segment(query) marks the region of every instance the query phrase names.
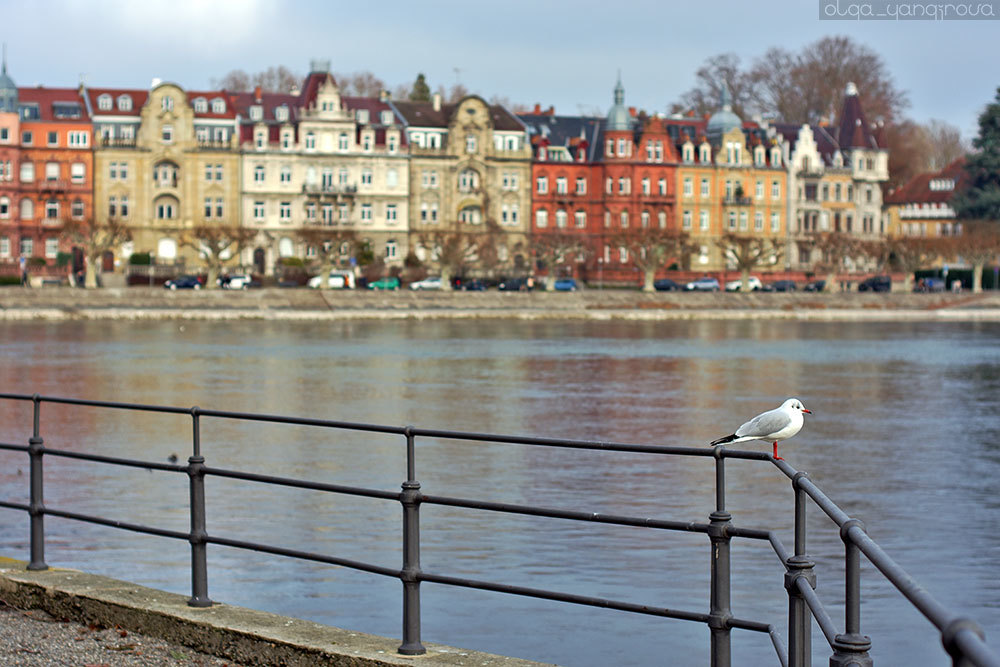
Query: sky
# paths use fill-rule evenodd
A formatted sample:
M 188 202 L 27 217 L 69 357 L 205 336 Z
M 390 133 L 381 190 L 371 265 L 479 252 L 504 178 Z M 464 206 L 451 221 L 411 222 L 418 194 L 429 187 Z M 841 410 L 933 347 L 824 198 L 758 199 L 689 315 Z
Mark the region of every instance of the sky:
M 279 64 L 304 75 L 313 59 L 329 60 L 334 74 L 371 71 L 391 88 L 410 84 L 423 72 L 432 89 L 461 82 L 470 92 L 519 104 L 553 106 L 558 114 L 605 113 L 612 103 L 615 80 L 621 72 L 626 105 L 661 113 L 695 84 L 695 71 L 709 56 L 733 52 L 748 65 L 774 45 L 795 52 L 825 36 L 847 36 L 877 52 L 911 103 L 904 113 L 918 123 L 938 118 L 958 127 L 968 140 L 978 132 L 977 117 L 1000 87 L 1000 0 L 979 11 L 997 14 L 995 20 L 820 20 L 821 14 L 858 14 L 887 0 L 707 0 L 675 2 L 668 0 L 507 0 L 496 4 L 446 0 L 103 0 L 0 0 L 0 41 L 7 44 L 8 73 L 19 86 L 76 87 L 82 78 L 93 87 L 148 88 L 153 78 L 175 82 L 188 89 L 209 89 L 211 82 L 238 68 L 253 74 Z M 909 11 L 925 0 L 899 0 L 896 7 Z M 980 7 L 980 0 L 969 1 L 970 12 Z

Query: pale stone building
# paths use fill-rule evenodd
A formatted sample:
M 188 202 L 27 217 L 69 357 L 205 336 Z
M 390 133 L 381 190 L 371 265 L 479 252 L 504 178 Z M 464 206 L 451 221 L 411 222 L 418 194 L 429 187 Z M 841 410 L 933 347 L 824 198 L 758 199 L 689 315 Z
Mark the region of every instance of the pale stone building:
M 200 225 L 239 226 L 239 180 L 236 113 L 229 95 L 219 91 L 186 91 L 176 84 L 154 80 L 150 90 L 85 88 L 82 92 L 95 128 L 94 172 L 94 221 L 101 225 L 113 217 L 124 221 L 132 229 L 133 239 L 116 252 L 116 262 L 127 262 L 131 253 L 150 253 L 156 263 L 198 269 L 201 263 L 197 251 L 180 243 L 188 230 Z
M 241 207 L 244 225 L 259 231 L 253 243 L 245 250 L 244 262 L 260 274 L 272 274 L 281 258 L 296 257 L 311 262 L 320 250 L 303 236 L 306 229 L 328 229 L 331 243 L 350 232 L 389 268 L 401 265 L 407 251 L 409 160 L 400 121 L 389 104 L 382 99 L 343 96 L 325 61 L 314 61 L 300 91 L 281 94 L 255 92 L 234 95 L 240 116 L 243 191 Z M 343 263 L 355 264 L 352 251 L 345 246 Z
M 495 263 L 477 262 L 468 269 L 485 274 L 522 270 L 531 262 L 527 242 L 531 210 L 531 151 L 524 124 L 512 113 L 500 105 L 490 105 L 479 96 L 471 95 L 454 104 L 444 104 L 436 94 L 431 102 L 390 102 L 391 106 L 403 120 L 410 154 L 409 207 L 410 244 L 419 260 L 433 263 L 434 249 L 419 242 L 432 234 L 451 233 L 470 235 L 490 233 L 495 237 Z

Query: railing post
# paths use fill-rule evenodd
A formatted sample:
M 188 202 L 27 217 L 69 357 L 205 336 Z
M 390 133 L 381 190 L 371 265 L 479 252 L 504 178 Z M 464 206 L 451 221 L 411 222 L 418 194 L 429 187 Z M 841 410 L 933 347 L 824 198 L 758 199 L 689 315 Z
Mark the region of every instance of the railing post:
M 190 495 L 190 522 L 191 528 L 189 538 L 191 546 L 192 576 L 192 596 L 187 603 L 191 607 L 208 607 L 212 605 L 207 589 L 207 561 L 205 493 L 204 482 L 204 459 L 200 450 L 200 436 L 199 409 L 195 406 L 191 410 L 193 421 L 193 454 L 188 460 L 188 468 Z
M 40 435 L 40 396 L 36 393 L 33 397 L 33 433 L 29 439 L 30 489 L 29 507 L 30 525 L 30 561 L 27 566 L 27 570 L 45 570 L 49 568 L 44 559 L 45 544 L 44 523 L 43 470 L 44 441 Z
M 716 465 L 716 509 L 710 516 L 709 536 L 712 548 L 711 568 L 711 592 L 709 622 L 711 637 L 711 667 L 729 667 L 731 663 L 731 634 L 729 624 L 731 617 L 730 544 L 731 538 L 728 533 L 728 528 L 731 524 L 731 516 L 725 509 L 725 472 L 722 446 L 716 446 L 714 450 Z
M 414 437 L 410 426 L 405 429 L 407 454 L 407 480 L 403 483 L 400 498 L 403 510 L 403 565 L 400 575 L 403 586 L 403 642 L 398 649 L 398 653 L 405 655 L 422 655 L 427 652 L 421 641 L 420 596 L 420 557 L 419 524 L 420 483 L 415 478 L 415 456 Z
M 798 472 L 792 479 L 792 484 L 795 495 L 795 537 L 794 554 L 786 560 L 786 571 L 784 584 L 789 598 L 788 626 L 789 640 L 788 655 L 789 667 L 806 667 L 811 664 L 811 613 L 798 586 L 798 580 L 805 579 L 812 589 L 816 588 L 816 577 L 814 571 L 814 563 L 806 553 L 806 519 L 807 497 L 806 493 L 797 482 L 808 474 L 804 472 Z
M 861 634 L 860 627 L 860 550 L 850 537 L 849 533 L 852 528 L 857 527 L 864 531 L 864 524 L 858 519 L 850 519 L 841 526 L 840 533 L 845 545 L 846 570 L 845 577 L 846 592 L 845 609 L 846 633 L 836 635 L 833 646 L 834 652 L 830 659 L 830 667 L 871 667 L 874 663 L 868 653 L 872 642 L 869 637 Z

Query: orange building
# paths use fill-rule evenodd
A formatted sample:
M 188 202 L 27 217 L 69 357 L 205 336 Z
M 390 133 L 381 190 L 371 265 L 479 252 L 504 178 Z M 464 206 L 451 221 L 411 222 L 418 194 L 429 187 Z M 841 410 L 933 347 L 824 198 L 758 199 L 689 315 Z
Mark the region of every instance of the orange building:
M 82 99 L 75 88 L 18 88 L 19 143 L 18 166 L 13 180 L 19 184 L 11 208 L 11 223 L 8 227 L 11 258 L 26 258 L 35 273 L 64 273 L 58 265 L 59 253 L 71 251 L 71 244 L 60 237 L 67 222 L 91 220 L 93 212 L 93 176 L 92 125 Z M 78 267 L 65 266 L 65 272 Z

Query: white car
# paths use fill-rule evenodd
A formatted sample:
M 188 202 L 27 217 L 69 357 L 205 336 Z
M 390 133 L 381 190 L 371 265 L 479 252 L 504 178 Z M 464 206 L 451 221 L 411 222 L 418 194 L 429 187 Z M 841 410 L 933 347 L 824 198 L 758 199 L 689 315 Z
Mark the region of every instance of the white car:
M 725 284 L 725 290 L 729 292 L 736 291 L 741 291 L 743 283 L 742 279 L 737 279 L 739 280 L 730 281 Z M 759 278 L 755 276 L 750 276 L 748 279 L 749 287 L 750 291 L 757 291 L 762 289 L 762 284 Z
M 432 276 L 419 281 L 414 282 L 409 285 L 409 289 L 414 290 L 442 290 L 442 278 L 437 276 Z
M 226 276 L 220 277 L 218 281 L 221 288 L 234 290 L 236 289 L 240 289 L 244 290 L 250 287 L 252 280 L 251 276 L 244 274 L 230 274 Z
M 355 281 L 353 273 L 348 271 L 332 270 L 327 277 L 328 285 L 329 289 L 351 289 L 355 288 Z M 307 284 L 309 288 L 319 289 L 324 276 L 318 275 L 309 279 Z

